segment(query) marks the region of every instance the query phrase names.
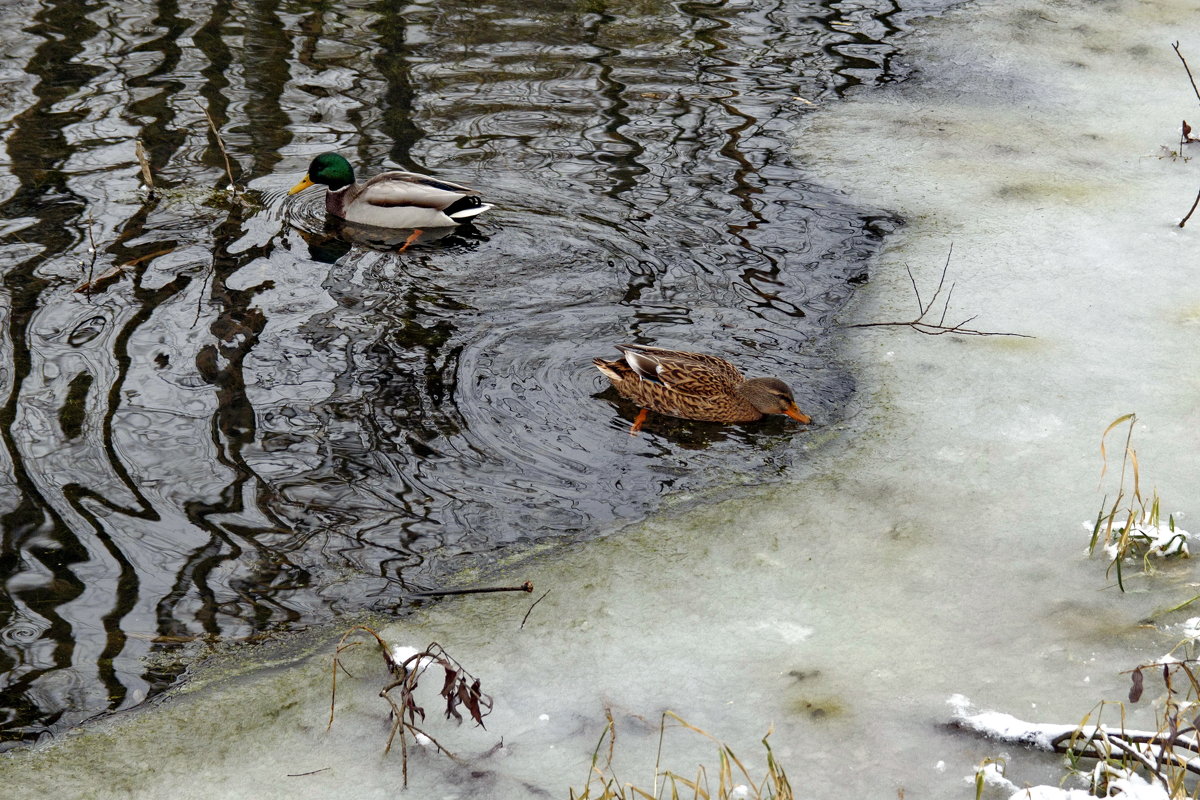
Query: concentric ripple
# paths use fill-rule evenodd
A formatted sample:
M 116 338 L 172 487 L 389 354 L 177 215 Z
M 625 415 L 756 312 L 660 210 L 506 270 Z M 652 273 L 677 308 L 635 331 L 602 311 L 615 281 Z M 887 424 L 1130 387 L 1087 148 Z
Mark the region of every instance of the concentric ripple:
M 771 0 L 690 3 L 428 4 L 226 4 L 40 0 L 0 10 L 1 127 L 7 154 L 0 170 L 0 269 L 4 269 L 0 453 L 0 748 L 55 732 L 108 709 L 128 707 L 172 684 L 183 664 L 165 655 L 192 642 L 251 637 L 366 608 L 404 610 L 412 595 L 530 542 L 587 540 L 652 512 L 665 494 L 778 479 L 803 462 L 816 430 L 836 423 L 853 381 L 838 367 L 828 331 L 895 219 L 854 208 L 806 179 L 791 136 L 798 114 L 851 88 L 897 78 L 890 38 L 909 14 L 891 2 L 832 4 Z M 615 395 L 590 362 L 625 341 L 715 352 L 750 373 L 788 380 L 814 427 L 783 418 L 730 427 L 653 416 L 637 438 L 627 434 L 636 409 Z M 316 152 L 342 152 L 364 177 L 398 167 L 474 186 L 496 207 L 470 225 L 425 233 L 402 250 L 410 233 L 355 229 L 326 219 L 322 188 L 287 196 Z

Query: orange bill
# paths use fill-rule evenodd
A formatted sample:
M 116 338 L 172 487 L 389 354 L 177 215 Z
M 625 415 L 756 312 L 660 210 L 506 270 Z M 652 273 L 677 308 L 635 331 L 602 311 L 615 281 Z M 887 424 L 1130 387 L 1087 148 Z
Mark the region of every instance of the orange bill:
M 792 404 L 783 412 L 788 416 L 801 422 L 806 424 L 811 423 L 811 418 L 805 414 L 801 412 L 795 404 Z
M 302 191 L 314 185 L 314 184 L 307 175 L 287 193 L 293 195 Z

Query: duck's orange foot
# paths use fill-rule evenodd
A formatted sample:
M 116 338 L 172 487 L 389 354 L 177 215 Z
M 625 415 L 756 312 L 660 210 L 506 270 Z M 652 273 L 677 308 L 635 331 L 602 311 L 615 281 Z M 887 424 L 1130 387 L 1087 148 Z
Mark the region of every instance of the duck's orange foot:
M 402 246 L 398 249 L 397 254 L 402 253 L 415 241 L 422 235 L 423 231 L 420 229 L 414 229 L 412 233 L 407 238 Z
M 649 410 L 645 408 L 640 409 L 638 414 L 630 428 L 629 433 L 632 436 L 636 436 L 641 429 L 643 424 L 646 420 L 648 418 Z

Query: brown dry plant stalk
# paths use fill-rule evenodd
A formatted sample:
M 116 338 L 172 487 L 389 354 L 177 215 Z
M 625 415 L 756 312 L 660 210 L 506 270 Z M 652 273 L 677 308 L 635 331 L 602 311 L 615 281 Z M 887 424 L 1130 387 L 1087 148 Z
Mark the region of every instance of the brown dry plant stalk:
M 148 190 L 149 196 L 152 200 L 155 195 L 155 187 L 151 167 L 143 143 L 141 139 L 135 139 L 135 153 L 139 163 L 143 180 Z
M 1168 531 L 1171 535 L 1165 542 L 1147 529 L 1159 529 L 1161 521 L 1161 499 L 1155 489 L 1147 496 L 1142 494 L 1140 463 L 1132 442 L 1133 429 L 1137 419 L 1135 414 L 1129 413 L 1119 417 L 1108 425 L 1101 437 L 1100 450 L 1102 461 L 1101 482 L 1107 472 L 1108 458 L 1106 443 L 1107 436 L 1122 425 L 1128 425 L 1122 456 L 1120 476 L 1115 497 L 1110 506 L 1106 494 L 1093 527 L 1089 544 L 1089 556 L 1100 546 L 1113 555 L 1106 574 L 1116 573 L 1118 587 L 1124 592 L 1123 561 L 1130 556 L 1141 556 L 1145 573 L 1153 572 L 1151 556 L 1188 557 L 1187 534 L 1176 529 L 1174 516 L 1168 515 Z
M 400 662 L 396 661 L 388 644 L 374 629 L 359 625 L 347 630 L 337 644 L 332 662 L 332 678 L 330 712 L 327 730 L 332 727 L 335 710 L 338 669 L 351 676 L 341 661 L 341 654 L 363 643 L 361 639 L 351 640 L 356 636 L 369 636 L 374 640 L 390 674 L 398 676 L 378 692 L 391 708 L 392 723 L 384 752 L 389 753 L 397 735 L 400 739 L 403 786 L 408 787 L 408 736 L 423 737 L 441 753 L 458 763 L 462 761 L 416 723 L 418 718 L 424 723 L 426 716 L 425 709 L 417 702 L 416 695 L 420 680 L 430 667 L 442 667 L 443 681 L 439 695 L 445 702 L 445 716 L 461 724 L 464 710 L 479 727 L 484 728 L 483 718 L 492 711 L 492 698 L 481 691 L 481 681 L 470 674 L 436 642 Z
M 1177 41 L 1172 43 L 1172 47 L 1184 67 L 1196 97 L 1200 101 L 1200 90 L 1187 62 L 1180 49 L 1180 45 Z M 1185 119 L 1182 124 L 1182 128 L 1179 152 L 1182 157 L 1184 145 L 1198 140 L 1191 136 L 1191 128 Z M 1196 198 L 1188 212 L 1177 225 L 1182 229 L 1200 204 L 1200 192 L 1198 192 Z
M 1198 191 L 1197 195 L 1191 207 L 1187 213 L 1178 224 L 1178 227 L 1183 228 L 1195 211 L 1198 205 L 1200 207 L 1200 191 Z
M 689 723 L 672 711 L 663 712 L 660 722 L 659 741 L 652 782 L 649 789 L 621 782 L 616 775 L 613 763 L 616 741 L 616 727 L 610 709 L 605 708 L 606 725 L 593 753 L 588 778 L 581 792 L 570 789 L 570 800 L 656 800 L 661 797 L 724 800 L 735 797 L 744 797 L 756 800 L 794 800 L 794 794 L 786 773 L 775 757 L 769 743 L 770 730 L 761 741 L 766 753 L 767 765 L 765 775 L 756 783 L 749 770 L 729 746 L 708 732 Z M 689 779 L 676 772 L 662 768 L 663 747 L 669 725 L 696 733 L 716 743 L 718 749 L 716 773 L 711 781 L 705 765 L 698 765 L 695 778 Z M 607 740 L 607 753 L 602 755 Z

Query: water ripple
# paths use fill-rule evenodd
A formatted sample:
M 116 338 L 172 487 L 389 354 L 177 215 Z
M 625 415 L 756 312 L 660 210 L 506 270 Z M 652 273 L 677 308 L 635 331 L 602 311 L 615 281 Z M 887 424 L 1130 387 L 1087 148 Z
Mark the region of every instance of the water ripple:
M 0 749 L 165 689 L 184 667 L 162 654 L 173 642 L 246 636 L 369 608 L 401 610 L 407 595 L 529 542 L 584 540 L 649 513 L 664 495 L 729 483 L 770 481 L 804 461 L 813 431 L 784 418 L 730 427 L 653 416 L 640 437 L 627 435 L 636 408 L 616 395 L 589 362 L 625 340 L 704 350 L 732 358 L 746 372 L 784 377 L 818 426 L 835 424 L 853 384 L 838 365 L 829 328 L 894 219 L 853 208 L 805 178 L 791 135 L 798 114 L 861 84 L 897 79 L 890 34 L 937 0 L 822 6 L 786 0 L 669 4 L 607 4 L 602 14 L 563 5 L 476 4 L 219 4 L 43 0 L 0 7 L 0 127 L 8 156 L 0 166 L 0 268 L 4 273 L 2 512 L 0 591 Z M 408 233 L 358 229 L 327 220 L 321 190 L 286 196 L 317 152 L 342 151 L 364 178 L 397 166 L 476 186 L 495 207 L 473 225 L 427 233 L 400 252 Z M 140 139 L 156 191 L 148 192 L 135 145 Z

